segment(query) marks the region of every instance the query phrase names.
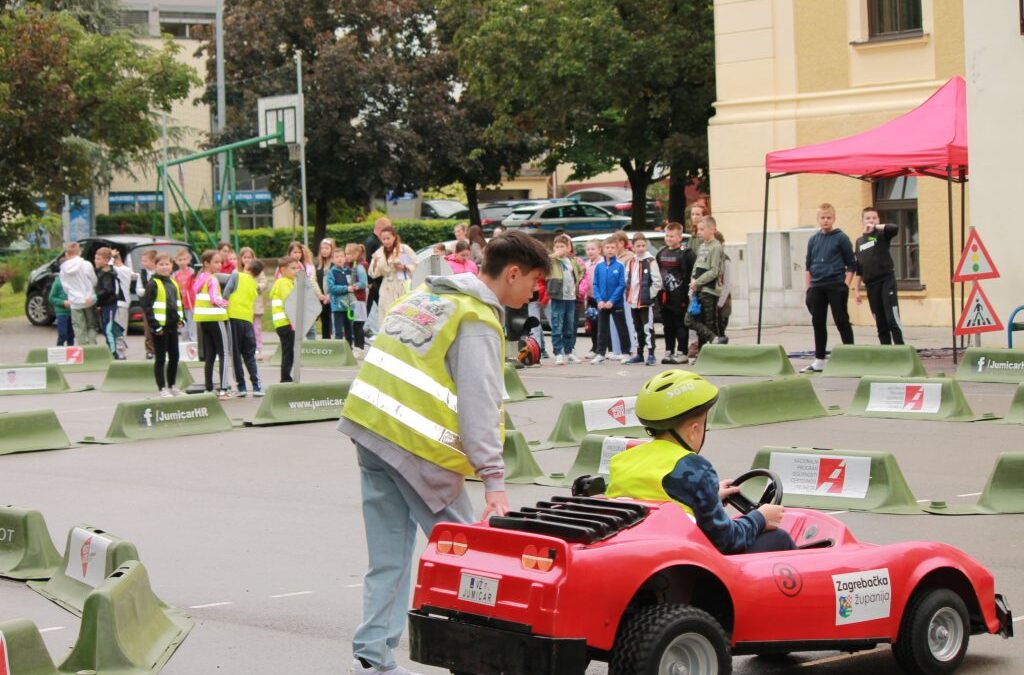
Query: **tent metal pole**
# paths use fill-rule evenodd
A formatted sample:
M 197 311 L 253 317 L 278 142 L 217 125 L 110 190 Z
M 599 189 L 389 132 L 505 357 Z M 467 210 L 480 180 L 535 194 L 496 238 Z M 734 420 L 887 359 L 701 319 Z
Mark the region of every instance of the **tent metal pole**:
M 961 252 L 965 247 L 966 242 L 965 219 L 965 213 L 966 209 L 965 202 L 965 188 L 966 178 L 964 169 L 961 165 L 958 170 L 958 176 L 960 183 L 960 246 Z M 960 311 L 963 312 L 965 305 L 965 285 L 962 281 L 960 284 Z M 961 337 L 961 349 L 966 348 L 966 337 Z
M 765 188 L 765 196 L 763 216 L 761 259 L 759 294 L 758 321 L 757 332 L 757 344 L 761 344 L 764 294 L 764 290 L 766 259 L 766 248 L 769 196 L 771 174 L 766 171 Z
M 954 222 L 952 181 L 953 183 L 953 170 L 951 165 L 947 165 L 947 192 L 948 214 L 949 254 L 949 280 L 952 342 L 954 366 L 958 363 L 956 336 L 956 307 L 954 273 Z

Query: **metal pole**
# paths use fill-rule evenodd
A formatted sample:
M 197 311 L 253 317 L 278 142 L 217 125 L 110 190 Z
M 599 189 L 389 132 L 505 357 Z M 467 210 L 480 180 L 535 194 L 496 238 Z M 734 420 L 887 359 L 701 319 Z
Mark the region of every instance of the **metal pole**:
M 226 103 L 223 26 L 224 0 L 217 0 L 216 4 L 215 25 L 216 59 L 217 111 L 217 132 L 220 133 L 224 131 L 226 124 Z M 220 223 L 221 241 L 230 241 L 230 227 L 229 214 L 222 209 L 219 213 Z M 225 165 L 226 158 L 222 153 L 218 158 L 216 175 L 222 175 Z M 223 204 L 225 187 L 222 183 L 220 187 L 222 194 L 221 204 Z
M 757 336 L 757 344 L 761 344 L 765 276 L 766 258 L 766 249 L 769 195 L 771 174 L 766 172 L 762 235 L 761 260 L 758 315 Z
M 960 167 L 958 173 L 960 184 L 960 244 L 961 252 L 965 247 L 966 242 L 965 221 L 965 184 L 966 180 L 964 168 Z M 960 309 L 962 314 L 965 304 L 965 284 L 960 282 Z M 966 346 L 964 340 L 961 340 L 961 349 Z M 975 338 L 980 339 L 980 334 L 975 334 Z
M 301 187 L 303 242 L 305 246 L 309 246 L 307 209 L 308 211 L 307 196 L 307 190 L 304 127 L 304 97 L 302 79 L 302 53 L 298 50 L 295 55 L 297 88 L 299 103 L 299 120 L 297 120 L 297 142 L 299 146 Z
M 62 229 L 63 241 L 65 245 L 71 242 L 70 207 L 69 197 L 64 194 L 61 214 L 62 220 Z
M 953 173 L 952 166 L 948 164 L 947 172 L 948 229 L 949 241 L 949 254 L 948 259 L 951 320 L 951 330 L 954 366 L 958 361 L 956 335 L 956 307 L 954 273 L 954 233 L 953 196 L 952 185 Z
M 162 183 L 162 190 L 164 233 L 165 237 L 171 238 L 171 228 L 168 198 L 167 174 L 166 170 L 168 159 L 168 145 L 167 112 L 162 112 L 162 137 L 163 143 L 162 154 L 163 164 L 161 168 L 160 176 Z

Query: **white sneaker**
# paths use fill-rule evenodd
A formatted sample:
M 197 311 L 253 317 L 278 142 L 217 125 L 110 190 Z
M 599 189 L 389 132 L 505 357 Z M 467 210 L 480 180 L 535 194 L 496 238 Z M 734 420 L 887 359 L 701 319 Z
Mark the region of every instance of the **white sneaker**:
M 606 357 L 602 355 L 599 354 L 594 356 L 594 357 L 591 361 L 591 365 L 595 365 L 600 363 L 606 360 Z
M 364 667 L 358 660 L 354 658 L 349 670 L 350 675 L 420 675 L 397 664 L 394 668 L 387 670 L 381 670 L 375 667 Z
M 622 355 L 619 359 L 622 364 L 625 364 L 632 360 L 633 356 L 628 354 L 624 354 L 626 355 Z
M 172 396 L 179 396 L 183 395 L 183 392 L 176 386 L 172 386 L 169 390 Z
M 555 365 L 564 365 L 565 361 L 563 355 L 559 354 L 555 356 Z
M 568 363 L 573 364 L 577 364 L 581 363 L 581 359 L 577 357 L 574 353 L 571 353 L 566 356 Z
M 814 372 L 822 372 L 826 364 L 825 360 L 816 358 L 812 363 L 800 370 L 801 373 Z
M 161 389 L 159 395 L 162 398 L 170 398 L 174 396 L 170 389 L 166 388 Z
M 584 358 L 587 359 L 591 359 L 595 357 L 596 355 L 595 351 L 591 351 L 586 354 Z

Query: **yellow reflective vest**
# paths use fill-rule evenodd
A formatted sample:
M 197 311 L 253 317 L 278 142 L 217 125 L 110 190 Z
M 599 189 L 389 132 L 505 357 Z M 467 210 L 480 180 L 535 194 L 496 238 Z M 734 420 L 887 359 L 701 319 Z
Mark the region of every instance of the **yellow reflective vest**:
M 649 443 L 635 446 L 612 457 L 610 462 L 609 483 L 606 494 L 609 498 L 624 497 L 648 501 L 675 502 L 692 516 L 694 510 L 688 505 L 674 500 L 663 488 L 663 478 L 673 470 L 680 459 L 693 453 L 689 450 L 675 443 L 663 440 L 655 440 Z
M 494 330 L 502 343 L 501 361 L 482 365 L 496 370 L 495 376 L 503 378 L 504 348 L 505 341 L 503 329 L 493 308 L 477 298 L 462 293 L 436 294 L 422 286 L 398 300 L 383 319 L 382 328 L 351 386 L 342 415 L 419 457 L 451 471 L 471 477 L 476 473 L 464 450 L 458 424 L 458 399 L 455 384 L 445 366 L 445 356 L 457 336 L 460 324 L 467 320 L 481 321 Z M 500 404 L 495 411 L 495 422 L 504 443 L 504 411 Z
M 153 316 L 158 325 L 162 327 L 166 327 L 167 313 L 167 305 L 166 288 L 160 277 L 154 276 L 153 278 L 156 285 L 156 296 L 153 305 Z M 178 315 L 182 317 L 181 306 L 181 292 L 178 283 L 172 278 L 167 278 L 173 285 L 177 293 Z
M 282 276 L 275 281 L 270 293 L 272 313 L 272 321 L 275 329 L 290 326 L 291 322 L 285 311 L 284 303 L 294 289 L 294 279 Z
M 210 278 L 208 278 L 196 295 L 193 312 L 194 321 L 199 322 L 226 321 L 228 318 L 228 313 L 226 308 L 217 306 L 212 303 L 209 291 Z
M 255 278 L 245 272 L 239 272 L 235 289 L 230 295 L 228 309 L 228 318 L 244 320 L 252 323 L 254 319 L 254 311 L 256 299 L 259 294 L 258 288 Z

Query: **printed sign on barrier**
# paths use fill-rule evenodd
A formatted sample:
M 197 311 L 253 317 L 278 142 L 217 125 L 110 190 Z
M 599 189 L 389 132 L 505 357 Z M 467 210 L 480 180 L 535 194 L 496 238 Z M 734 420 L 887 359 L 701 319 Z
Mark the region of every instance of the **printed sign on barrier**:
M 69 577 L 95 588 L 105 580 L 107 549 L 112 541 L 96 533 L 77 527 L 72 530 L 65 574 Z
M 46 369 L 38 367 L 28 367 L 24 368 L 10 368 L 6 369 L 0 378 L 0 391 L 21 391 L 42 390 L 46 390 Z
M 63 365 L 81 365 L 84 361 L 84 349 L 80 346 L 72 346 L 70 347 L 52 347 L 47 349 L 47 363 Z
M 836 625 L 845 625 L 890 617 L 891 607 L 891 591 L 889 570 L 885 568 L 831 576 L 835 590 Z
M 199 361 L 199 357 L 198 342 L 190 341 L 179 342 L 179 360 L 185 362 L 195 362 Z
M 877 383 L 871 383 L 869 402 L 865 410 L 873 412 L 938 413 L 941 404 L 942 395 L 942 385 L 938 383 Z
M 778 475 L 782 481 L 785 494 L 821 495 L 860 499 L 866 497 L 870 479 L 871 458 L 867 457 L 789 453 L 771 453 L 768 469 Z
M 598 473 L 605 476 L 610 475 L 610 461 L 616 455 L 626 450 L 636 446 L 650 442 L 650 439 L 634 439 L 619 437 L 609 437 L 602 438 L 601 455 Z
M 636 416 L 636 396 L 630 397 L 582 401 L 585 429 L 591 431 L 636 427 L 642 426 Z

